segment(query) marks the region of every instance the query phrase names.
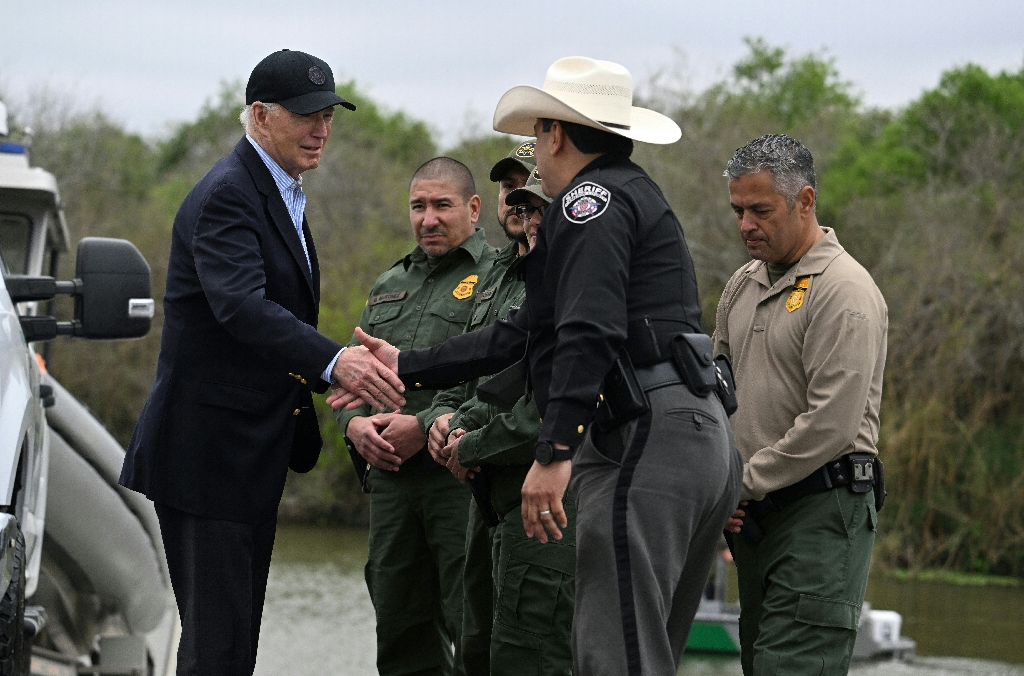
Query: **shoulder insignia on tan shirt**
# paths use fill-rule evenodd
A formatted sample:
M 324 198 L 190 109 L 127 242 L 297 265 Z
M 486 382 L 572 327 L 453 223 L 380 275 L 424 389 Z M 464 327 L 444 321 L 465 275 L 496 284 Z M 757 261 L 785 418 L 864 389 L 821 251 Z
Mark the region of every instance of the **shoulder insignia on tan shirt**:
M 403 299 L 407 293 L 406 291 L 399 291 L 397 292 L 393 292 L 381 294 L 369 297 L 367 305 L 371 306 L 386 302 L 391 302 Z
M 458 299 L 461 300 L 468 298 L 473 294 L 473 289 L 479 278 L 476 274 L 465 277 L 453 291 L 453 296 Z
M 797 279 L 789 297 L 786 302 L 786 308 L 788 312 L 793 312 L 802 306 L 806 292 L 809 288 L 811 276 L 805 276 Z

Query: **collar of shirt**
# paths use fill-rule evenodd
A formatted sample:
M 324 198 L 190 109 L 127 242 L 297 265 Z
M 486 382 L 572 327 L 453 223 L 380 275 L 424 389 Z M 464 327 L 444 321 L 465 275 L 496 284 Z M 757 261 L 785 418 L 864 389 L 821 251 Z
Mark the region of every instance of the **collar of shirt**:
M 474 234 L 468 238 L 460 245 L 450 251 L 441 258 L 442 262 L 444 260 L 460 249 L 468 253 L 474 262 L 479 262 L 486 246 L 488 246 L 485 233 L 481 228 L 476 228 Z M 427 259 L 426 253 L 417 245 L 403 260 L 407 270 L 411 263 L 425 263 Z
M 302 223 L 306 198 L 301 188 L 302 184 L 302 177 L 294 178 L 284 171 L 268 153 L 250 135 L 246 134 L 247 139 L 259 155 L 270 172 L 274 181 L 277 186 L 298 234 L 309 264 L 309 256 L 302 230 Z

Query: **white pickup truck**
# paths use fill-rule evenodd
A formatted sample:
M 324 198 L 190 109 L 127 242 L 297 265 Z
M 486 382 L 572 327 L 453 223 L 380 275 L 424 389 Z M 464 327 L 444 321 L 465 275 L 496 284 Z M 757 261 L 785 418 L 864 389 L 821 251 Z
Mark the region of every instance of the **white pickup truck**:
M 48 375 L 35 347 L 60 335 L 94 339 L 138 338 L 148 333 L 154 312 L 150 268 L 138 250 L 126 240 L 87 237 L 78 244 L 75 277 L 61 282 L 53 277 L 59 255 L 69 249 L 69 236 L 55 176 L 31 165 L 25 147 L 9 141 L 6 109 L 0 105 L 0 416 L 0 676 L 30 674 L 106 674 L 165 676 L 172 673 L 179 626 L 154 509 L 143 497 L 116 485 L 124 450 L 85 407 Z M 60 322 L 49 315 L 55 295 L 74 297 L 74 319 Z

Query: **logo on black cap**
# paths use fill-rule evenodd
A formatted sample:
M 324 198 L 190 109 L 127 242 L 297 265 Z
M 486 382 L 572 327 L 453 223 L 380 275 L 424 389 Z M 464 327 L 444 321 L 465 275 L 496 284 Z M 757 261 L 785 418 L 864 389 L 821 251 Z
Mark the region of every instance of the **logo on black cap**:
M 326 81 L 326 75 L 322 69 L 318 65 L 313 65 L 308 70 L 308 77 L 311 82 L 318 86 L 323 85 Z

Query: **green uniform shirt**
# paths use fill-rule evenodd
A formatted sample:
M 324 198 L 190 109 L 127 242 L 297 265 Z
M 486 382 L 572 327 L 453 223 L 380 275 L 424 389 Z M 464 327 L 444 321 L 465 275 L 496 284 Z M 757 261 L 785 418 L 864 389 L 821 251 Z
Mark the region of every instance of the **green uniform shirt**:
M 490 465 L 492 502 L 500 515 L 519 503 L 522 483 L 532 463 L 541 424 L 535 398 L 521 397 L 512 408 L 494 406 L 479 401 L 473 394 L 475 383 L 465 385 L 438 392 L 434 399 L 431 413 L 432 419 L 458 408 L 450 423 L 450 429 L 462 428 L 468 430 L 459 443 L 459 463 L 466 467 Z M 520 279 L 519 270 L 522 259 L 518 254 L 518 245 L 514 241 L 499 252 L 493 268 L 478 286 L 467 332 L 507 318 L 510 311 L 521 306 L 525 299 L 525 283 Z
M 371 291 L 359 325 L 368 334 L 385 340 L 401 350 L 434 346 L 452 336 L 463 333 L 476 305 L 473 298 L 479 282 L 492 268 L 496 250 L 487 244 L 484 231 L 476 228 L 475 233 L 459 246 L 451 251 L 432 267 L 425 252 L 418 246 L 378 278 Z M 424 417 L 437 390 L 417 390 L 410 388 L 405 392 L 406 404 L 401 410 L 402 414 L 416 415 L 425 433 L 429 428 Z M 372 415 L 371 408 L 367 405 L 350 411 L 341 410 L 337 414 L 338 423 L 344 431 L 353 417 Z M 354 337 L 350 345 L 359 344 Z

